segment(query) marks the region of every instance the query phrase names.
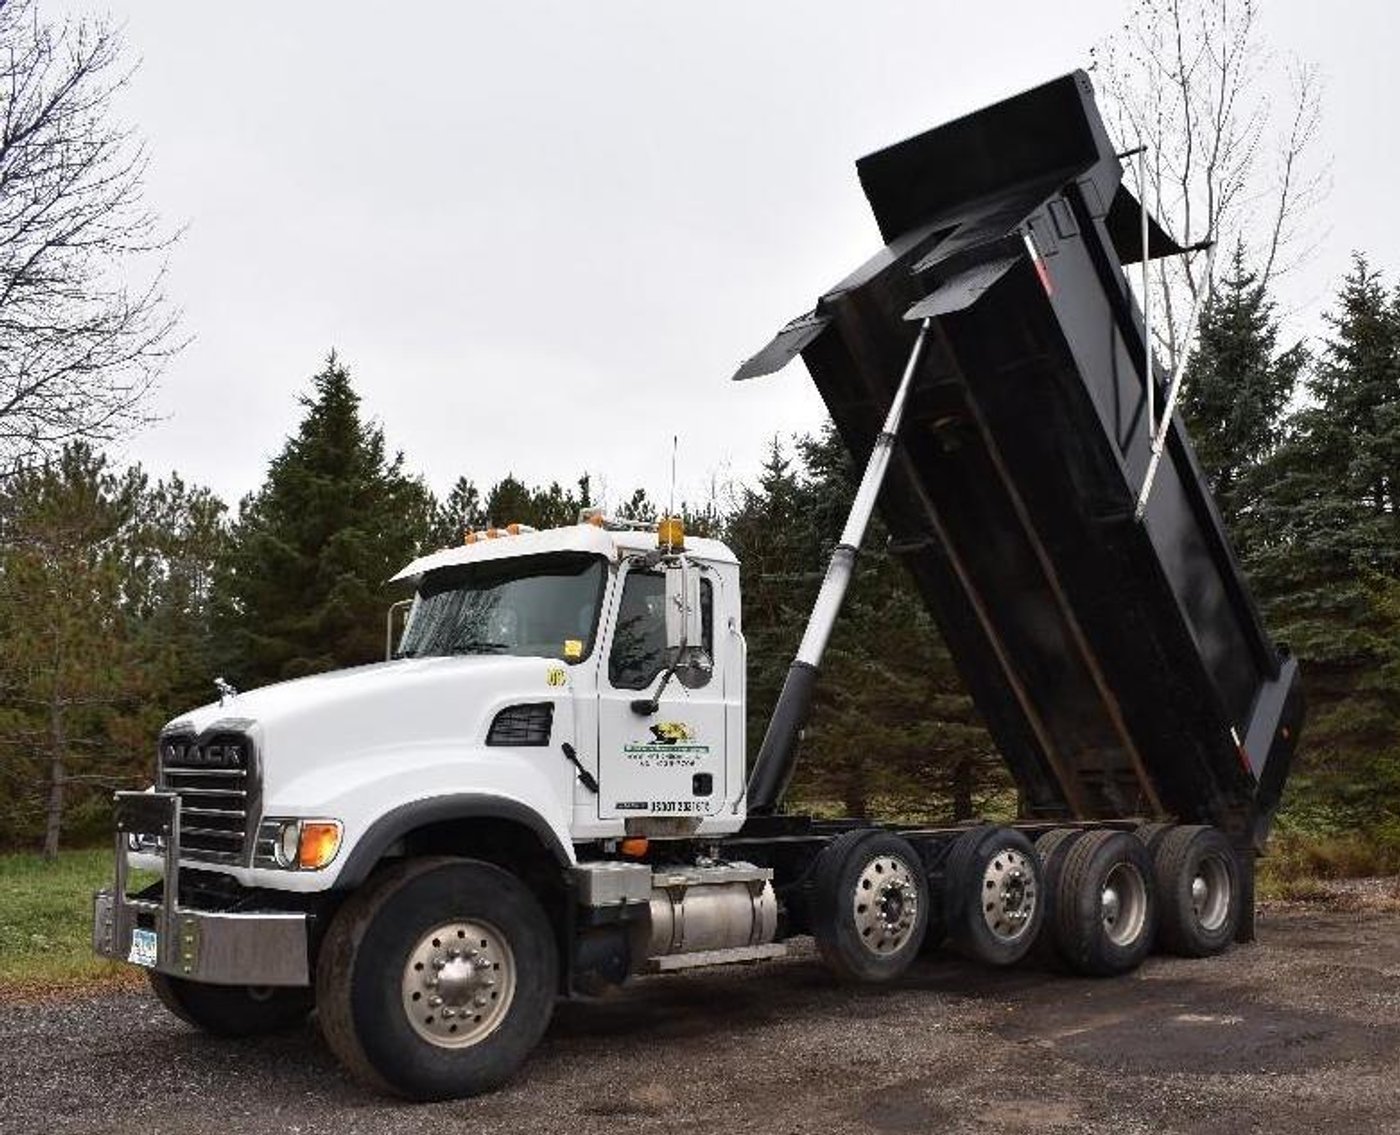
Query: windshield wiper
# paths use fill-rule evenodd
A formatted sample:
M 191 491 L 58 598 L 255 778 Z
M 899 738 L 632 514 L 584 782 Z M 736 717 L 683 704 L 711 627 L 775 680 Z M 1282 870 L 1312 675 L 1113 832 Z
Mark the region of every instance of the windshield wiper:
M 449 652 L 453 655 L 480 653 L 491 653 L 509 649 L 510 644 L 499 642 L 477 641 L 453 644 Z

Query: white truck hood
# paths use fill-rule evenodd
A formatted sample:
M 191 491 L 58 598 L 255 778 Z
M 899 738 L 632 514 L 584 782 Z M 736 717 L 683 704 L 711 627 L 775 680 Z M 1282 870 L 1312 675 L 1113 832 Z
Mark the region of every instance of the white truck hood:
M 554 659 L 486 656 L 405 659 L 330 672 L 247 691 L 178 716 L 166 729 L 202 733 L 218 724 L 249 733 L 259 753 L 265 802 L 282 799 L 289 784 L 331 763 L 353 778 L 354 768 L 381 757 L 400 760 L 414 749 L 461 749 L 483 745 L 492 719 L 502 707 L 523 702 L 570 701 L 569 667 Z M 572 724 L 572 714 L 555 713 L 556 726 Z M 560 741 L 569 737 L 557 731 Z

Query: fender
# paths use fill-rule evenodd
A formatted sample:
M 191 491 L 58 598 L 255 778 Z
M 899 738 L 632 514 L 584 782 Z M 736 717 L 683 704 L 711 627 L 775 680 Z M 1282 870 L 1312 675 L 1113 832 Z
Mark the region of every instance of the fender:
M 514 800 L 483 794 L 454 794 L 415 801 L 396 807 L 375 820 L 356 843 L 332 885 L 333 890 L 351 889 L 362 883 L 387 850 L 400 838 L 418 828 L 443 821 L 478 818 L 504 819 L 519 823 L 534 833 L 562 867 L 572 866 L 573 858 L 560 842 L 547 821 L 534 810 Z

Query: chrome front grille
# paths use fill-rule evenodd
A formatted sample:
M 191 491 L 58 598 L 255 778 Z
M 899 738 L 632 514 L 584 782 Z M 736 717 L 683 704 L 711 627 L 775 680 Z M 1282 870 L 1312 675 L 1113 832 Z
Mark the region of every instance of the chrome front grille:
M 182 858 L 224 864 L 247 864 L 250 823 L 257 801 L 256 771 L 251 742 L 246 738 L 213 733 L 202 736 L 165 736 L 160 743 L 159 786 L 180 796 L 180 852 Z

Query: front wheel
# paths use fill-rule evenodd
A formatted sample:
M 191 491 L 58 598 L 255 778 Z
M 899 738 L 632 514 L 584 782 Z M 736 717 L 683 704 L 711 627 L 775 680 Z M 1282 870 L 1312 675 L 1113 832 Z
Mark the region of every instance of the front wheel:
M 537 899 L 518 879 L 498 867 L 478 861 L 436 858 L 410 861 L 381 872 L 338 913 L 323 944 L 317 978 L 317 1006 L 326 1042 L 352 1073 L 370 1085 L 418 1100 L 469 1096 L 500 1086 L 519 1066 L 547 1028 L 557 991 L 558 959 L 553 931 Z
M 233 986 L 206 984 L 149 970 L 149 981 L 157 997 L 172 1014 L 212 1035 L 233 1038 L 259 1036 L 288 1030 L 302 1024 L 313 1007 L 312 990 L 304 987 Z

